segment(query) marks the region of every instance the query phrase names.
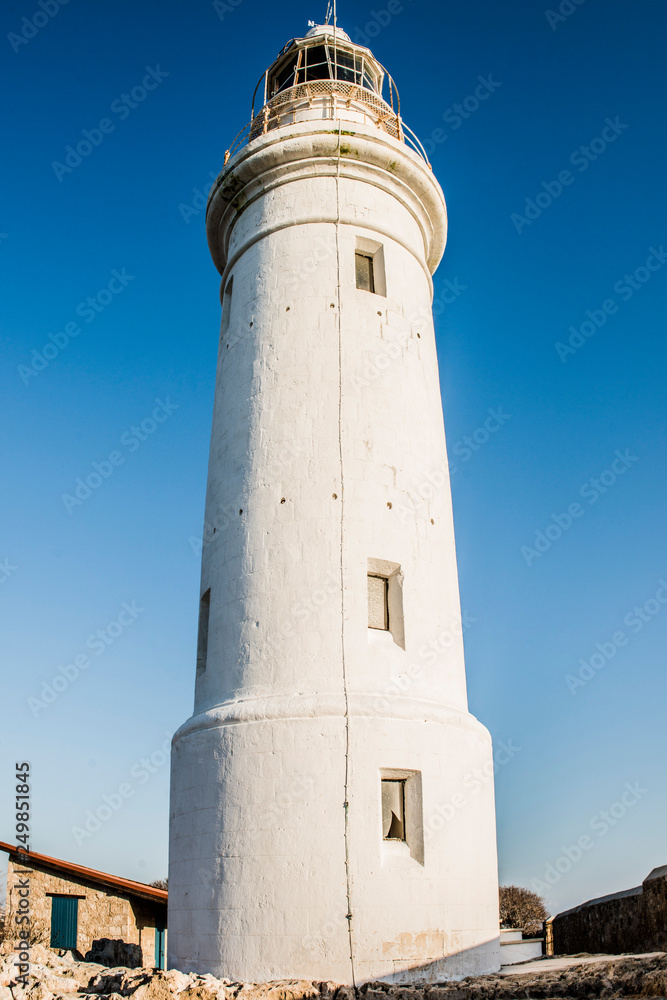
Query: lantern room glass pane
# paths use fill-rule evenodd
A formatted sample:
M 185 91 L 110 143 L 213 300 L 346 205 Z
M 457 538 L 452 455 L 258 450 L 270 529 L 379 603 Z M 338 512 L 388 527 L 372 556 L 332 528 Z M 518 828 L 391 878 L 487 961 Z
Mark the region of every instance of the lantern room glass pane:
M 366 89 L 377 92 L 377 83 L 372 72 L 365 65 L 363 57 L 345 49 L 335 48 L 332 43 L 328 45 L 318 44 L 303 47 L 300 51 L 294 52 L 275 77 L 272 94 L 299 84 L 321 80 L 337 79 L 342 82 L 359 85 Z
M 276 91 L 280 91 L 294 85 L 294 75 L 296 67 L 296 58 L 294 57 L 280 72 L 276 79 Z
M 360 60 L 356 60 L 356 66 L 353 55 L 338 51 L 336 62 L 338 67 L 337 78 L 342 81 L 357 84 L 360 82 L 360 68 L 361 70 Z

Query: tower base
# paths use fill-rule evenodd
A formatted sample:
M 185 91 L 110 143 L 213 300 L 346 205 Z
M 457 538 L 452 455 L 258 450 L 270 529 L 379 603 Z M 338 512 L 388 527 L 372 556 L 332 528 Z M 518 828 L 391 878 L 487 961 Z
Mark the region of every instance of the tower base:
M 378 718 L 360 696 L 351 699 L 348 728 L 342 703 L 305 697 L 224 705 L 189 720 L 173 738 L 169 889 L 169 967 L 248 982 L 293 978 L 349 984 L 381 979 L 401 983 L 434 982 L 497 971 L 500 967 L 492 760 L 489 734 L 470 714 L 405 700 L 400 717 Z M 381 778 L 400 774 L 406 774 L 406 841 L 383 840 Z M 346 769 L 348 817 L 345 823 Z

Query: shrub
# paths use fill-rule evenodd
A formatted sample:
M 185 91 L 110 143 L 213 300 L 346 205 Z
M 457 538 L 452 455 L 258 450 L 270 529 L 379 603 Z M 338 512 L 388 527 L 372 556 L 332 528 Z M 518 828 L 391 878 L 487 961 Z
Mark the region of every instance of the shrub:
M 501 928 L 521 928 L 527 935 L 535 935 L 541 930 L 543 921 L 547 919 L 548 915 L 543 899 L 535 893 L 525 888 L 511 885 L 499 887 L 500 919 Z

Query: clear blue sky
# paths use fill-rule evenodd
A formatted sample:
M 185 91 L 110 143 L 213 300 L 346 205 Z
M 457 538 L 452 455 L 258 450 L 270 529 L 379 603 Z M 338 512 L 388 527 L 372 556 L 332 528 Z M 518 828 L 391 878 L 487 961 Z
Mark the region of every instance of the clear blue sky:
M 533 0 L 374 4 L 340 0 L 339 23 L 361 42 L 364 34 L 399 85 L 405 119 L 426 143 L 450 208 L 450 242 L 435 281 L 442 392 L 451 461 L 462 605 L 473 621 L 465 635 L 470 707 L 496 739 L 521 748 L 496 774 L 500 879 L 529 886 L 584 836 L 587 846 L 546 892 L 552 911 L 641 882 L 652 867 L 667 862 L 665 781 L 667 604 L 665 529 L 665 297 L 667 288 L 664 81 L 667 10 L 654 1 L 585 0 L 557 21 Z M 168 770 L 160 746 L 192 710 L 199 562 L 190 540 L 201 532 L 219 320 L 218 279 L 206 247 L 202 215 L 183 211 L 222 166 L 224 151 L 248 119 L 253 85 L 284 43 L 324 14 L 324 0 L 283 4 L 236 0 L 218 13 L 207 0 L 73 0 L 18 42 L 23 18 L 41 11 L 36 1 L 2 5 L 3 156 L 0 261 L 4 290 L 2 326 L 3 481 L 0 550 L 3 680 L 0 781 L 1 839 L 12 840 L 13 762 L 33 762 L 34 849 L 146 881 L 167 873 Z M 35 718 L 27 703 L 65 665 L 86 654 L 90 663 Z M 77 842 L 72 831 L 124 783 L 130 795 L 94 835 Z M 57 166 L 84 129 L 99 143 L 67 172 Z M 100 463 L 101 485 L 79 505 L 62 501 Z M 33 351 L 79 329 L 39 373 Z M 490 408 L 508 415 L 490 436 L 483 428 Z M 87 638 L 111 623 L 110 632 L 91 650 Z

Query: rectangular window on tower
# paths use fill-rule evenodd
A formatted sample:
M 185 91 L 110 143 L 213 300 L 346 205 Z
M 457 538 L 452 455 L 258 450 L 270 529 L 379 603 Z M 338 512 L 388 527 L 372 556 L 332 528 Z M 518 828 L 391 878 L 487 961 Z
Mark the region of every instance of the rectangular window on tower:
M 380 810 L 383 863 L 391 863 L 392 859 L 397 859 L 401 863 L 401 859 L 408 855 L 421 865 L 425 864 L 422 789 L 422 776 L 420 771 L 407 769 L 381 768 L 380 773 Z
M 399 779 L 382 779 L 381 785 L 382 795 L 382 818 L 383 840 L 390 840 L 405 841 L 405 780 Z
M 386 297 L 385 261 L 383 244 L 365 237 L 356 237 L 355 248 L 355 271 L 356 287 L 361 290 Z
M 388 585 L 388 579 L 379 575 L 368 574 L 368 627 L 381 630 L 389 630 Z
M 373 644 L 385 644 L 392 641 L 405 650 L 405 633 L 403 603 L 403 577 L 400 564 L 377 558 L 368 558 L 367 563 L 368 626 L 368 641 Z
M 202 595 L 200 602 L 197 653 L 197 674 L 201 673 L 206 670 L 209 626 L 210 600 L 211 593 L 210 588 Z
M 221 342 L 227 333 L 230 325 L 233 288 L 233 275 L 226 284 L 222 300 L 221 338 Z
M 373 261 L 373 255 L 355 252 L 355 260 L 356 288 L 371 292 L 375 292 Z

